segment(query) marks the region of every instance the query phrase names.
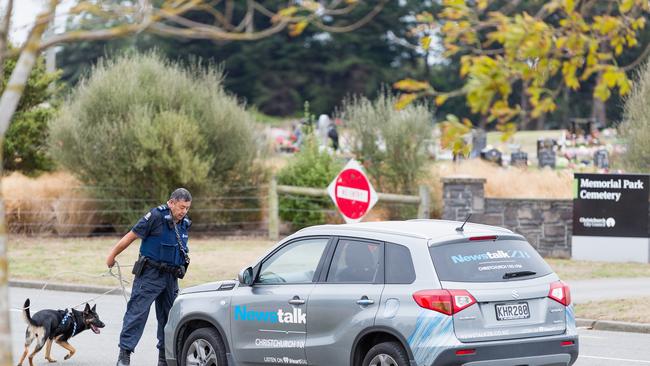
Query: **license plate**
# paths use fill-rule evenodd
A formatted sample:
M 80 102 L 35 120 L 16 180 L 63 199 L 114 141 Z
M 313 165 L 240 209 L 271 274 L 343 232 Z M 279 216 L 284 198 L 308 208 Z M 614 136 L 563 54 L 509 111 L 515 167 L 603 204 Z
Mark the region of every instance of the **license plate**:
M 529 307 L 527 302 L 519 302 L 521 303 L 503 304 L 496 304 L 496 318 L 500 321 L 507 320 L 526 319 L 530 318 L 530 314 Z

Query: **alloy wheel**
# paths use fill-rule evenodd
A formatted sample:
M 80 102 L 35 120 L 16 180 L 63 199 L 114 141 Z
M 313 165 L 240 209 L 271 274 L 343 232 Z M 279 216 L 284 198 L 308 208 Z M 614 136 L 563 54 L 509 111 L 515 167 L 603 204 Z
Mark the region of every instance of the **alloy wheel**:
M 196 339 L 190 346 L 187 352 L 186 361 L 186 366 L 219 366 L 217 359 L 217 356 L 212 346 L 209 342 L 204 339 Z

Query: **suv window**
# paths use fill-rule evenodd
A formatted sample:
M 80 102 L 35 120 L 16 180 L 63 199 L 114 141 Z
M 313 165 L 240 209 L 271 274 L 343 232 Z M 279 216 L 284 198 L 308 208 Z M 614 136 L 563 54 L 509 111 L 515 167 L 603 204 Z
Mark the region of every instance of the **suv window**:
M 500 282 L 536 278 L 550 274 L 552 270 L 531 245 L 524 241 L 518 240 L 504 240 L 502 241 L 482 241 L 435 245 L 429 248 L 436 272 L 440 280 L 445 281 L 470 282 Z M 517 276 L 517 272 L 524 275 Z
M 410 252 L 408 248 L 402 245 L 386 243 L 385 254 L 385 261 L 386 265 L 385 274 L 385 284 L 411 284 L 415 279 L 415 272 Z
M 293 242 L 285 246 L 263 262 L 258 279 L 256 283 L 268 284 L 269 283 L 308 283 L 312 282 L 316 269 L 329 240 L 328 238 L 314 238 Z
M 380 251 L 381 245 L 377 243 L 359 241 L 344 239 L 339 240 L 335 251 L 327 278 L 327 282 L 342 283 L 374 283 L 379 271 Z

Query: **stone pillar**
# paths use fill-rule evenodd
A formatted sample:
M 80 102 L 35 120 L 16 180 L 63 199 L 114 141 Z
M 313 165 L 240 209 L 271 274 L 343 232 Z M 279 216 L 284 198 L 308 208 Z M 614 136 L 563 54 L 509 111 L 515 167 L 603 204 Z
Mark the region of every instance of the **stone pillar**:
M 443 186 L 443 213 L 442 218 L 448 220 L 464 221 L 469 213 L 476 214 L 483 214 L 485 210 L 485 204 L 484 185 L 486 181 L 484 178 L 478 178 L 458 176 L 456 177 L 450 177 L 442 178 Z

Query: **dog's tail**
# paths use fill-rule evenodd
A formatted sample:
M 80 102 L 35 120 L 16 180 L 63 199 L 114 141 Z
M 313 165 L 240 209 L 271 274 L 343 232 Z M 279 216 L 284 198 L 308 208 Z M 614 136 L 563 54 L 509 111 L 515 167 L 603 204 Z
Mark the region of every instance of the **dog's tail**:
M 34 325 L 36 326 L 37 325 L 32 319 L 30 315 L 30 311 L 29 309 L 30 305 L 30 301 L 29 298 L 27 298 L 23 306 L 23 317 L 28 324 Z

